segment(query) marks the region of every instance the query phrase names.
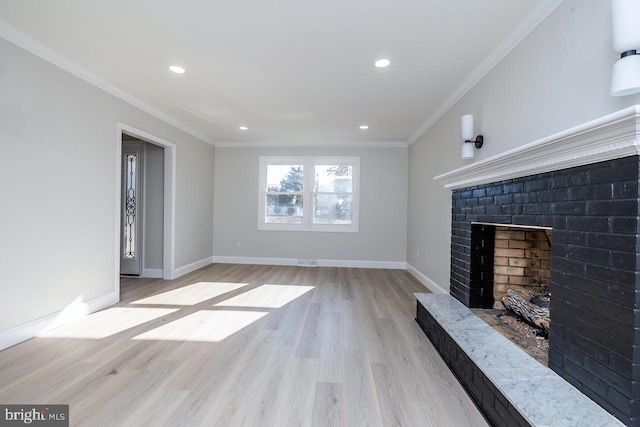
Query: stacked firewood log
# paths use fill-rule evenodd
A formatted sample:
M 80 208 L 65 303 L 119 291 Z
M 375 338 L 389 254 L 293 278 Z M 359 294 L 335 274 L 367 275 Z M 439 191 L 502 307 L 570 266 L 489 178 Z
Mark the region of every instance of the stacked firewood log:
M 545 290 L 541 293 L 537 293 L 523 288 L 509 289 L 506 295 L 501 300 L 506 309 L 511 310 L 525 321 L 539 330 L 541 335 L 548 336 L 550 324 L 550 312 L 549 308 L 550 296 L 549 292 Z

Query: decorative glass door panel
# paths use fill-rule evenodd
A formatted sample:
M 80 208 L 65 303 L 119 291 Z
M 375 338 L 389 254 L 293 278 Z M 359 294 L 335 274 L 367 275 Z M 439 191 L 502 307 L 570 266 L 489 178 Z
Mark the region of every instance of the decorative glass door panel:
M 141 234 L 142 228 L 141 223 L 142 217 L 141 213 L 142 185 L 143 147 L 142 143 L 125 141 L 123 145 L 122 179 L 121 222 L 121 248 L 120 273 L 124 275 L 141 275 Z
M 126 164 L 125 177 L 125 188 L 126 192 L 125 199 L 125 212 L 124 235 L 124 259 L 136 259 L 136 236 L 135 234 L 136 226 L 136 170 L 138 154 L 127 154 L 125 157 Z

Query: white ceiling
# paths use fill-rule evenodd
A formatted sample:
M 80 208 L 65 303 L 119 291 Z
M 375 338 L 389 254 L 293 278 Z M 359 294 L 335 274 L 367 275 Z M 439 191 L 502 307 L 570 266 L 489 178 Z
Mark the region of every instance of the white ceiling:
M 532 17 L 549 8 L 550 0 L 186 0 L 120 0 L 98 1 L 76 0 L 3 0 L 0 4 L 0 19 L 19 34 L 28 36 L 76 63 L 82 69 L 108 83 L 160 115 L 170 117 L 190 130 L 217 142 L 253 142 L 283 144 L 334 144 L 367 142 L 412 141 L 465 83 L 499 45 L 532 24 Z M 383 70 L 373 67 L 375 59 L 388 57 L 392 64 Z M 184 75 L 176 75 L 167 69 L 173 63 L 187 68 Z M 359 129 L 361 123 L 371 126 L 366 132 Z M 239 131 L 240 124 L 250 127 L 248 131 Z

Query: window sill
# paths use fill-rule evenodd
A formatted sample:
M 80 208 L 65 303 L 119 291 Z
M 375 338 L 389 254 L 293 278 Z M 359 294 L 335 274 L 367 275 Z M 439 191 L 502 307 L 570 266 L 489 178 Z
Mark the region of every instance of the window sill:
M 316 225 L 309 227 L 291 225 L 273 224 L 260 224 L 258 227 L 258 231 L 286 231 L 309 232 L 327 232 L 350 233 L 355 233 L 359 231 L 358 227 L 354 225 L 348 226 L 322 225 Z

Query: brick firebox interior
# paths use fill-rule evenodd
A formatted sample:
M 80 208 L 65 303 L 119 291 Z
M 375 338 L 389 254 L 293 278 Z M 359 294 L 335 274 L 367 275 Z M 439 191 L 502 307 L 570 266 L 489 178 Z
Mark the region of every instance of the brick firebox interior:
M 540 292 L 550 284 L 551 270 L 551 230 L 529 229 L 502 227 L 498 226 L 495 230 L 494 269 L 493 292 L 495 309 L 504 309 L 500 299 L 507 295 L 507 291 L 516 287 L 524 288 L 536 292 Z

